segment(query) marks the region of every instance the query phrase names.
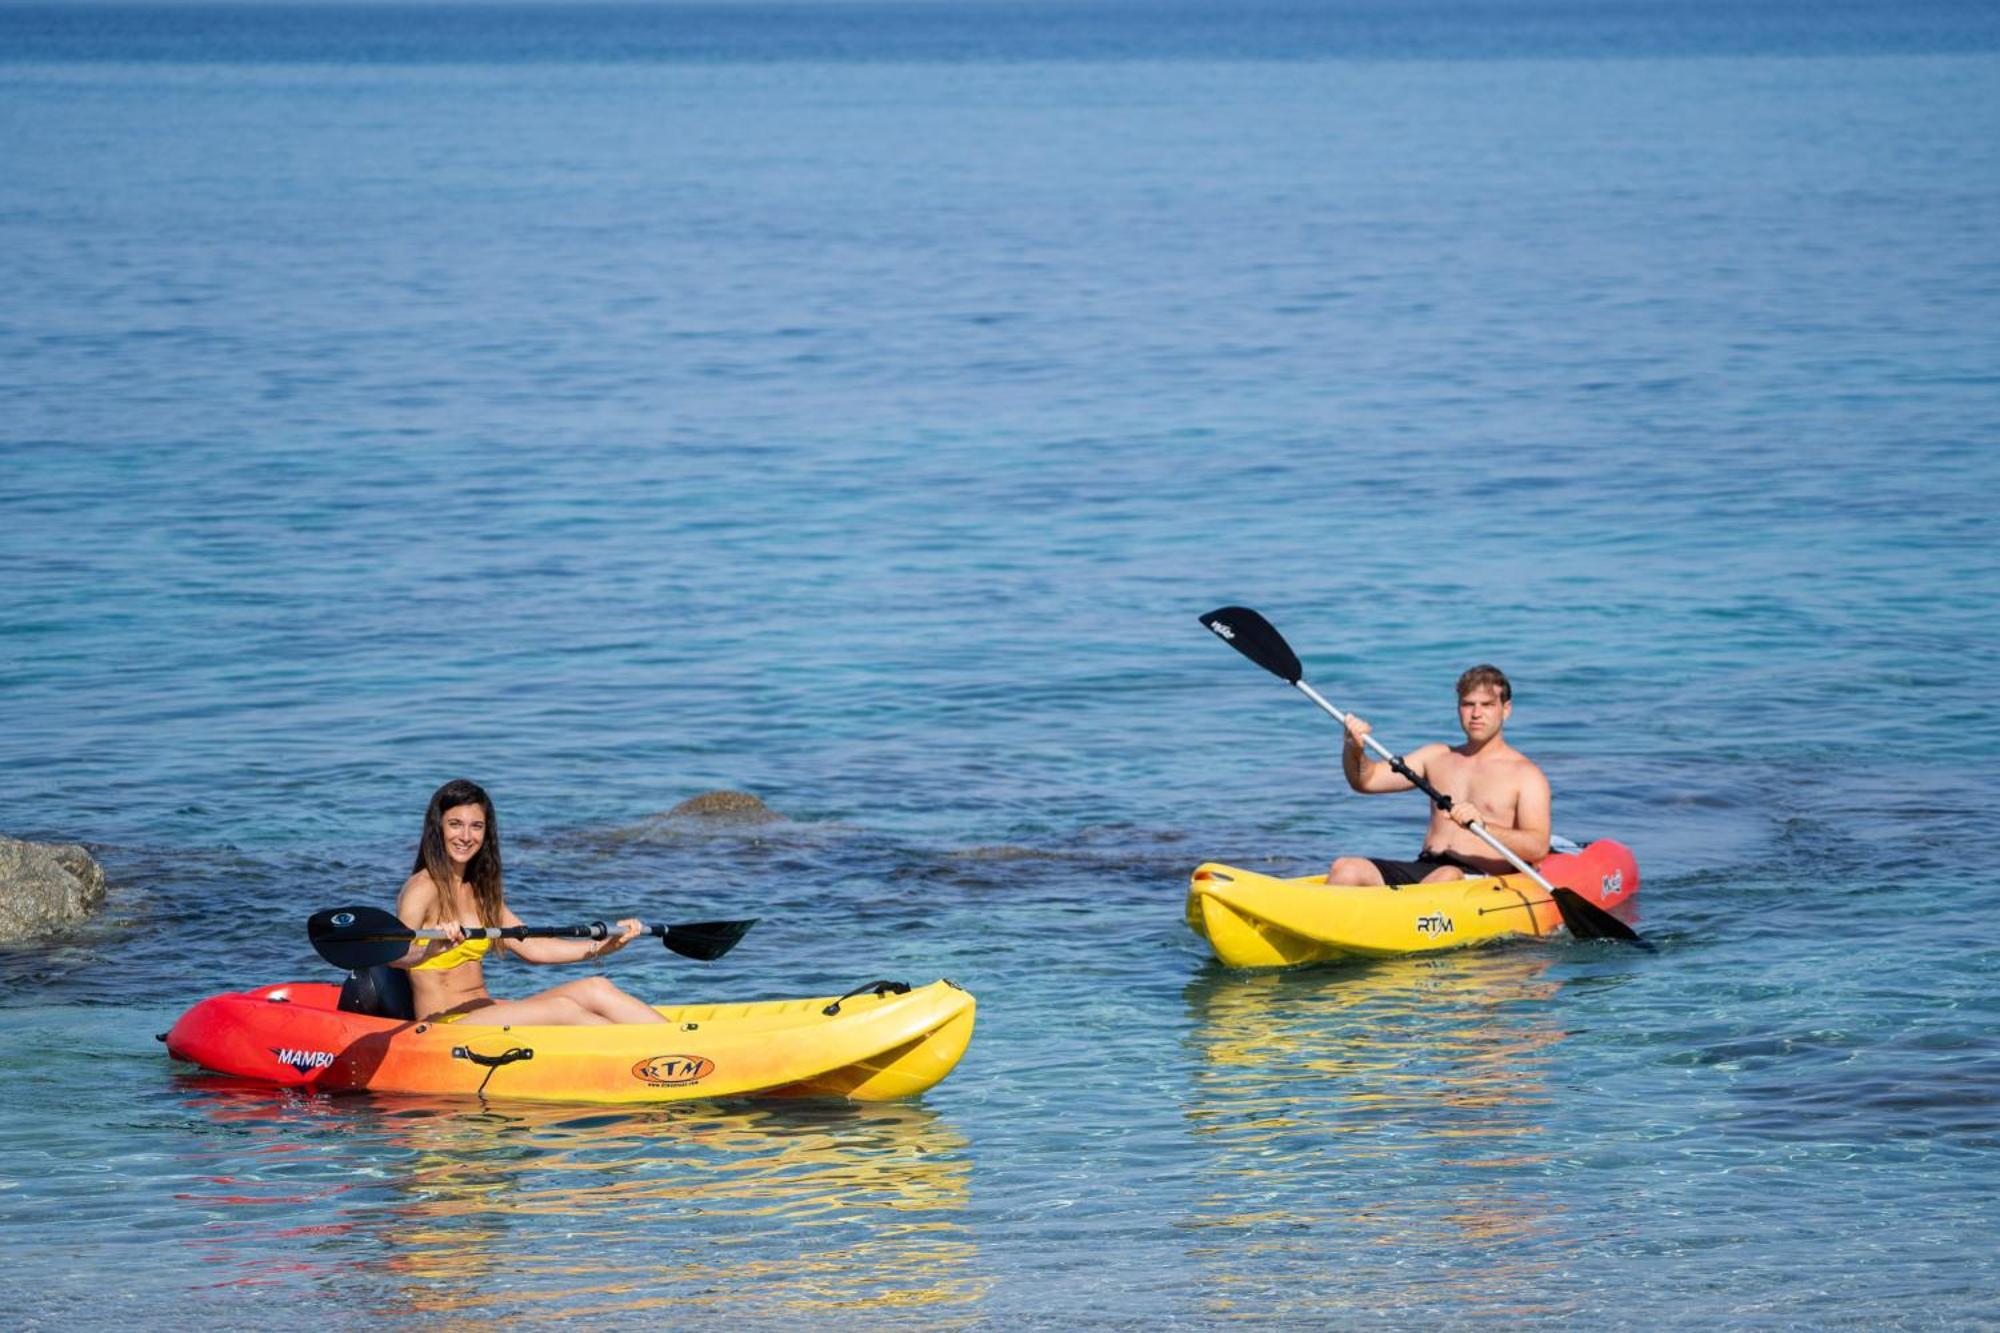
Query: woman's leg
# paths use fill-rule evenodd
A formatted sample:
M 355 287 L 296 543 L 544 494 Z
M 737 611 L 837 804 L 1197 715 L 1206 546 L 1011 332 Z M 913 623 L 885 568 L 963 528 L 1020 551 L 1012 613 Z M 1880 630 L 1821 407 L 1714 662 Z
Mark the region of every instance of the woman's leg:
M 651 1007 L 619 989 L 605 977 L 594 976 L 556 986 L 522 1000 L 496 1001 L 473 1010 L 458 1022 L 464 1025 L 489 1026 L 514 1025 L 594 1025 L 616 1023 L 661 1023 L 667 1021 Z
M 659 1023 L 667 1021 L 647 1004 L 621 990 L 607 978 L 600 975 L 565 983 L 540 993 L 535 999 L 559 998 L 578 1006 L 593 1017 L 582 1021 L 617 1023 Z
M 494 1001 L 467 1012 L 458 1022 L 460 1026 L 501 1026 L 578 1025 L 601 1024 L 609 1021 L 567 997 L 549 991 L 523 1000 Z

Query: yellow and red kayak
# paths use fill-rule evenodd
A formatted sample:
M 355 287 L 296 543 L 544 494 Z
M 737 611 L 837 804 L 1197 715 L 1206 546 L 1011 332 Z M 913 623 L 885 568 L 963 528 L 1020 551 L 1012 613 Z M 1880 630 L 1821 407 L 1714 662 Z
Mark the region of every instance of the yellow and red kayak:
M 1192 875 L 1186 909 L 1189 926 L 1208 941 L 1219 961 L 1233 967 L 1273 967 L 1346 959 L 1398 956 L 1466 947 L 1508 938 L 1549 936 L 1564 928 L 1560 909 L 1530 876 L 1516 874 L 1401 886 L 1329 886 L 1324 877 L 1278 878 L 1217 863 L 1201 865 Z M 1599 840 L 1574 853 L 1552 854 L 1535 868 L 1553 885 L 1576 892 L 1592 905 L 1612 910 L 1634 899 L 1640 878 L 1632 852 L 1615 841 Z
M 288 1087 L 443 1094 L 600 1103 L 641 1103 L 742 1096 L 837 1096 L 868 1102 L 922 1093 L 952 1071 L 970 1041 L 976 1008 L 973 996 L 946 980 L 919 987 L 884 982 L 843 997 L 657 1007 L 666 1024 L 489 1027 L 379 1017 L 340 1009 L 341 986 L 317 983 L 280 984 L 207 998 L 190 1008 L 164 1037 L 171 1055 L 217 1072 Z

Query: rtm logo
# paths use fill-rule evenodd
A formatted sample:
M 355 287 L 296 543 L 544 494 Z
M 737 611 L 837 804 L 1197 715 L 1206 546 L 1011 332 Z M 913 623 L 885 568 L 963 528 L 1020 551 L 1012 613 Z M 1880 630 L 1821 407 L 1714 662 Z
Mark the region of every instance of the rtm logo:
M 1227 641 L 1233 641 L 1235 637 L 1234 631 L 1226 622 L 1219 620 L 1213 620 L 1207 623 L 1213 632 Z
M 1441 913 L 1433 913 L 1417 918 L 1416 927 L 1420 934 L 1431 937 L 1454 933 L 1454 924 L 1450 918 Z
M 1601 897 L 1607 901 L 1615 896 L 1622 890 L 1623 884 L 1622 870 L 1616 870 L 1601 878 Z
M 713 1062 L 704 1057 L 681 1055 L 660 1055 L 638 1062 L 632 1068 L 632 1075 L 641 1081 L 660 1086 L 681 1086 L 697 1083 L 714 1069 Z
M 332 1052 L 286 1049 L 273 1049 L 273 1053 L 279 1062 L 292 1068 L 303 1078 L 313 1070 L 328 1067 L 334 1063 L 335 1057 Z

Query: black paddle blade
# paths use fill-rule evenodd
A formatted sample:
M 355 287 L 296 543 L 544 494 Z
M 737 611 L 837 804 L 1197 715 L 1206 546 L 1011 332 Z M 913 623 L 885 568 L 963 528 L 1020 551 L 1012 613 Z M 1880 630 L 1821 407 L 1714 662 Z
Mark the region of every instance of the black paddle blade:
M 1291 684 L 1298 684 L 1303 675 L 1299 659 L 1277 630 L 1259 613 L 1248 608 L 1231 606 L 1212 611 L 1199 617 L 1202 624 L 1218 637 L 1257 664 Z
M 1631 944 L 1646 951 L 1655 951 L 1655 946 L 1613 915 L 1571 890 L 1555 886 L 1551 895 L 1566 926 L 1574 938 L 1581 940 L 1609 939 Z
M 701 961 L 711 961 L 722 956 L 732 949 L 758 920 L 754 919 L 657 926 L 665 948 L 684 956 Z
M 404 956 L 414 938 L 414 932 L 391 913 L 378 908 L 356 905 L 323 910 L 313 914 L 308 921 L 309 939 L 320 956 L 336 967 L 354 970 L 387 964 Z

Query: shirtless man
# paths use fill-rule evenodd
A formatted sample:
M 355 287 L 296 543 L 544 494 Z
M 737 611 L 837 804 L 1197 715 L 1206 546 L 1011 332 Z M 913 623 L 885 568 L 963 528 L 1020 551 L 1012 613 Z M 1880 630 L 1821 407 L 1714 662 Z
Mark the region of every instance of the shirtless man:
M 1358 886 L 1456 880 L 1473 873 L 1508 874 L 1515 869 L 1465 826 L 1476 821 L 1530 866 L 1546 857 L 1550 851 L 1551 799 L 1548 781 L 1539 767 L 1507 743 L 1503 729 L 1511 713 L 1511 686 L 1502 672 L 1487 664 L 1466 670 L 1457 683 L 1459 721 L 1466 738 L 1462 745 L 1428 744 L 1403 757 L 1407 767 L 1453 800 L 1449 813 L 1434 807 L 1421 854 L 1415 862 L 1344 856 L 1331 863 L 1328 884 Z M 1354 791 L 1366 794 L 1409 790 L 1415 785 L 1388 764 L 1371 758 L 1358 738 L 1370 732 L 1369 724 L 1349 713 L 1342 761 L 1346 779 Z

